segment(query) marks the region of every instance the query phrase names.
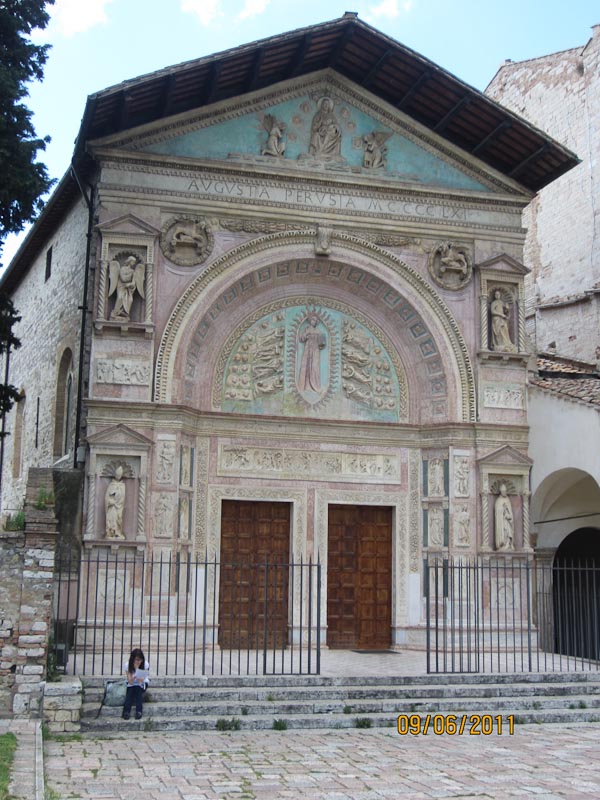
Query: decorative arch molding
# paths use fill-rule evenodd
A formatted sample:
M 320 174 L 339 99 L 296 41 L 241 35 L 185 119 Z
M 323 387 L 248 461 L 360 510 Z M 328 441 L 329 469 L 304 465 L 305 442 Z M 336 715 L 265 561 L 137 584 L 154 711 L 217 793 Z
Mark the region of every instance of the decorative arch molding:
M 176 355 L 185 334 L 187 324 L 208 288 L 231 269 L 239 275 L 241 265 L 256 257 L 272 252 L 274 259 L 278 257 L 277 251 L 286 251 L 294 247 L 313 247 L 317 230 L 316 226 L 305 230 L 276 232 L 253 240 L 239 246 L 218 258 L 200 275 L 192 283 L 177 302 L 164 330 L 157 353 L 154 400 L 160 403 L 169 403 Z M 341 249 L 355 253 L 393 271 L 399 278 L 427 307 L 443 332 L 454 356 L 460 391 L 459 406 L 463 422 L 475 421 L 475 385 L 473 369 L 466 344 L 458 325 L 449 309 L 435 290 L 419 273 L 395 255 L 367 241 L 346 233 L 333 231 L 330 242 Z M 335 253 L 336 258 L 343 258 L 342 253 Z

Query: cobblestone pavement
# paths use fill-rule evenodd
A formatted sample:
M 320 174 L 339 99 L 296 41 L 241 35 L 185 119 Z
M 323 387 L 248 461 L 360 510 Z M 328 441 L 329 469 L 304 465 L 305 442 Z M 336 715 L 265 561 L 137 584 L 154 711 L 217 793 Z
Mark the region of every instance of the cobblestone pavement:
M 516 725 L 514 735 L 468 736 L 449 735 L 399 736 L 395 728 L 312 731 L 201 732 L 145 733 L 129 737 L 119 734 L 109 738 L 85 737 L 80 741 L 46 741 L 45 746 L 46 784 L 61 798 L 172 800 L 240 800 L 286 798 L 318 798 L 322 800 L 374 800 L 378 798 L 426 799 L 431 798 L 502 798 L 535 797 L 541 800 L 600 798 L 600 724 L 576 724 Z

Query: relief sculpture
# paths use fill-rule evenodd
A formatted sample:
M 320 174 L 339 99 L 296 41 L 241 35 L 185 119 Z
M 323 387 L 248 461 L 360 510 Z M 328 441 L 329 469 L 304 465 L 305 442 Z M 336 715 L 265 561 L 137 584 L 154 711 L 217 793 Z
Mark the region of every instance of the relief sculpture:
M 306 325 L 299 331 L 298 342 L 303 345 L 297 385 L 300 392 L 314 392 L 320 395 L 322 391 L 321 370 L 321 351 L 327 347 L 327 338 L 316 314 L 311 314 L 308 319 Z
M 349 320 L 344 320 L 342 342 L 342 365 L 343 389 L 346 396 L 355 401 L 371 407 L 393 409 L 396 405 L 393 385 L 390 378 L 391 365 L 380 347 L 353 322 Z
M 341 152 L 342 131 L 334 112 L 334 103 L 330 97 L 322 97 L 317 104 L 317 112 L 312 120 L 309 150 L 310 154 L 317 157 L 332 158 L 339 157 Z
M 285 152 L 285 143 L 282 139 L 285 128 L 285 124 L 274 117 L 270 114 L 265 114 L 263 118 L 263 126 L 268 135 L 266 144 L 262 151 L 262 155 L 277 157 L 283 157 Z
M 108 297 L 116 295 L 113 309 L 110 316 L 111 320 L 129 320 L 134 298 L 136 292 L 145 299 L 144 287 L 145 277 L 145 266 L 136 255 L 131 254 L 124 257 L 123 263 L 117 259 L 111 260 L 109 264 L 109 284 Z
M 392 132 L 374 131 L 363 136 L 363 167 L 370 170 L 380 169 L 385 168 L 386 164 L 387 149 L 384 143 L 392 136 Z

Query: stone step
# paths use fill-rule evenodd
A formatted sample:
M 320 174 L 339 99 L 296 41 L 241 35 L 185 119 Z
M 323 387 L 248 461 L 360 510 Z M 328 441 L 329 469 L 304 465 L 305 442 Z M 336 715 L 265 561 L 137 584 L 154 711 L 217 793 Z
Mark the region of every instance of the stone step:
M 268 700 L 272 701 L 309 700 L 333 698 L 350 700 L 387 698 L 417 700 L 415 699 L 462 697 L 478 698 L 563 695 L 580 694 L 600 695 L 600 682 L 585 681 L 559 684 L 523 684 L 451 685 L 405 686 L 383 685 L 362 687 L 350 686 L 322 687 L 248 687 L 230 688 L 208 687 L 201 688 L 193 687 L 183 689 L 179 687 L 154 685 L 147 692 L 154 702 L 162 703 L 187 704 L 198 702 L 206 704 L 215 701 L 237 701 Z M 103 686 L 85 688 L 86 701 L 100 703 L 103 695 Z
M 329 713 L 333 711 L 342 711 L 346 708 L 363 713 L 392 712 L 406 713 L 423 711 L 428 712 L 459 710 L 486 713 L 480 709 L 535 709 L 540 707 L 581 708 L 600 708 L 600 695 L 541 695 L 490 697 L 484 698 L 468 696 L 431 699 L 417 698 L 400 699 L 392 697 L 371 699 L 339 697 L 326 700 L 305 698 L 301 700 L 290 701 L 285 699 L 259 700 L 248 698 L 236 701 L 218 699 L 193 701 L 189 700 L 179 703 L 153 701 L 145 703 L 145 707 L 150 709 L 153 716 L 166 715 L 178 716 L 186 714 L 198 715 L 216 713 L 223 715 L 240 714 L 244 708 L 251 714 L 288 713 Z M 83 708 L 84 715 L 95 715 L 100 705 L 86 699 Z M 120 707 L 103 707 L 102 713 L 120 714 Z
M 273 729 L 278 721 L 280 725 L 285 724 L 286 729 L 332 729 L 362 727 L 397 727 L 397 716 L 386 713 L 373 713 L 366 716 L 341 713 L 284 715 L 280 714 L 246 715 L 230 717 L 221 717 L 216 715 L 168 717 L 155 717 L 145 712 L 144 719 L 137 721 L 133 719 L 125 721 L 118 717 L 102 717 L 92 720 L 82 720 L 82 733 L 89 733 L 95 735 L 112 734 L 116 731 L 186 731 L 219 730 L 218 725 L 220 720 L 230 725 L 234 723 L 242 730 Z M 519 724 L 548 723 L 600 722 L 600 711 L 592 709 L 538 709 L 534 710 L 524 710 L 514 715 L 515 731 Z M 508 734 L 508 719 L 505 713 L 502 720 L 504 734 Z M 421 712 L 420 717 L 424 722 L 427 715 Z M 442 717 L 454 712 L 440 713 Z M 496 725 L 493 733 L 497 733 Z

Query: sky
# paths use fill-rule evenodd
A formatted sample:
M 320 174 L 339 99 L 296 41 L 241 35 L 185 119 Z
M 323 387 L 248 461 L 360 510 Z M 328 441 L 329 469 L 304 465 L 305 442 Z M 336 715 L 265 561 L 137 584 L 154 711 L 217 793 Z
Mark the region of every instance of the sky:
M 176 0 L 55 0 L 48 28 L 32 33 L 34 41 L 51 45 L 43 82 L 31 84 L 28 102 L 38 136 L 51 136 L 51 141 L 39 158 L 47 165 L 50 177 L 59 179 L 68 168 L 87 96 L 121 81 L 287 31 L 338 18 L 348 11 L 358 12 L 359 18 L 443 67 L 463 81 L 483 91 L 505 59 L 524 60 L 586 44 L 591 35 L 591 25 L 600 24 L 600 2 L 592 0 L 386 0 Z M 2 255 L 2 264 L 9 264 L 25 233 L 7 238 Z

